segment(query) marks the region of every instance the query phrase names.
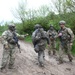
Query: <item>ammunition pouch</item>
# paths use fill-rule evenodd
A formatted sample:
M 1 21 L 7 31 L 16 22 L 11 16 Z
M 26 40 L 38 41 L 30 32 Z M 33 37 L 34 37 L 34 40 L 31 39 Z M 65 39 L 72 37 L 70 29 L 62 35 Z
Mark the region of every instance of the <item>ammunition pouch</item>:
M 37 54 L 39 51 L 39 46 L 37 45 L 35 45 L 34 49 Z
M 10 39 L 12 40 L 8 40 L 8 43 L 11 44 L 15 45 L 16 43 L 14 39 Z
M 6 49 L 10 49 L 9 48 L 8 44 L 4 44 L 4 48 Z

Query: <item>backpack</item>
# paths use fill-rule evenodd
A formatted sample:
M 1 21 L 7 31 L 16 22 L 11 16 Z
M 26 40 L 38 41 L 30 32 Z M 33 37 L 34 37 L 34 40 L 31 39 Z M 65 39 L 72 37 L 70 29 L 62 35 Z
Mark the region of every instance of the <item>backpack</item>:
M 39 41 L 41 37 L 41 33 L 40 33 L 39 29 L 36 29 L 32 34 L 32 41 L 34 45 Z

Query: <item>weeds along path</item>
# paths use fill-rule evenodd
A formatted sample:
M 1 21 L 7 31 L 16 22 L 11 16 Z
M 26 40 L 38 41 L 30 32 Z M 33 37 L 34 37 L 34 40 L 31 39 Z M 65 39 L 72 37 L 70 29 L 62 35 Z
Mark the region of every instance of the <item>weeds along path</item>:
M 17 54 L 15 62 L 15 69 L 9 70 L 11 69 L 6 68 L 5 71 L 6 72 L 0 72 L 0 75 L 75 75 L 75 61 L 74 59 L 72 63 L 68 62 L 68 60 L 66 56 L 65 58 L 66 62 L 65 62 L 62 64 L 58 64 L 58 60 L 57 62 L 56 59 L 57 57 L 52 56 L 48 56 L 47 50 L 45 50 L 45 67 L 43 68 L 39 67 L 38 63 L 37 65 L 38 60 L 37 57 L 37 52 L 36 54 L 33 47 L 34 46 L 30 44 L 23 41 L 19 41 L 19 42 L 21 46 L 21 52 L 20 54 L 18 50 L 17 49 Z M 2 48 L 2 44 L 0 44 L 0 62 L 1 64 L 2 52 L 3 52 Z

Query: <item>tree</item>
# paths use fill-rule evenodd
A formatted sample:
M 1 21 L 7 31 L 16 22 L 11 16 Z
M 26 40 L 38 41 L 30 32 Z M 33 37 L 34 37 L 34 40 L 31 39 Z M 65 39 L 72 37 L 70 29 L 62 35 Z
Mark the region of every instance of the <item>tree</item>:
M 55 7 L 55 8 L 59 14 L 64 14 L 70 12 L 75 12 L 75 0 L 55 0 L 57 1 L 52 1 Z
M 18 6 L 19 7 L 14 10 L 12 10 L 12 12 L 14 16 L 14 17 L 18 19 L 22 22 L 24 28 L 26 17 L 27 19 L 26 15 L 27 13 L 26 9 L 27 1 L 25 0 L 21 0 L 21 2 L 19 2 Z
M 75 0 L 66 0 L 67 10 L 68 8 L 69 12 L 75 12 Z
M 50 11 L 49 7 L 45 5 L 44 5 L 40 7 L 38 11 L 39 16 L 43 17 L 47 16 Z

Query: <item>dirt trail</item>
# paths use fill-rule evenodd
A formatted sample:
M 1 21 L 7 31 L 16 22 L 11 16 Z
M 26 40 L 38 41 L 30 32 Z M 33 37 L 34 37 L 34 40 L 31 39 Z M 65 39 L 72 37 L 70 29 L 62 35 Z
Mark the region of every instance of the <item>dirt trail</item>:
M 32 45 L 28 43 L 26 43 L 22 41 L 18 42 L 21 44 L 21 50 L 22 50 L 20 54 L 18 50 L 17 53 L 17 54 L 15 62 L 15 69 L 13 69 L 11 70 L 6 68 L 6 71 L 4 72 L 0 72 L 0 75 L 75 75 L 75 61 L 74 59 L 72 63 L 68 62 L 67 57 L 66 58 L 66 62 L 60 65 L 56 63 L 58 63 L 58 61 L 56 61 L 56 57 L 52 56 L 49 57 L 47 53 L 47 51 L 46 49 L 45 56 L 46 54 L 45 61 L 45 68 L 42 68 L 38 66 L 37 62 L 38 62 L 37 58 L 37 54 L 36 54 Z M 0 62 L 1 64 L 2 50 L 2 46 L 0 43 Z

